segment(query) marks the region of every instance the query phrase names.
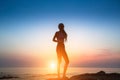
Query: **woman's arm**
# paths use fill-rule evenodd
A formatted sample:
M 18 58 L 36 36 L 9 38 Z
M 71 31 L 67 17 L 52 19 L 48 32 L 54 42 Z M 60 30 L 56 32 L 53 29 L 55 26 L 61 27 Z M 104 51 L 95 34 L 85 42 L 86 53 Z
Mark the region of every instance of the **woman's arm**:
M 59 42 L 56 40 L 57 34 L 57 32 L 56 32 L 53 38 L 54 43 L 55 42 Z

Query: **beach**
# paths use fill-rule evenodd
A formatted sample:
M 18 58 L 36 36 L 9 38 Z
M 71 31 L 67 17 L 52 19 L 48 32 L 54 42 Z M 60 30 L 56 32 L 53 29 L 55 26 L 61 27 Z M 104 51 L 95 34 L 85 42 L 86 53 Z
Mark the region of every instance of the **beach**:
M 57 74 L 52 72 L 49 73 L 48 69 L 46 68 L 0 68 L 0 79 L 5 80 L 52 80 L 52 78 L 57 78 Z M 100 78 L 100 80 L 105 80 L 102 78 L 106 78 L 104 79 L 106 80 L 107 77 L 107 80 L 113 80 L 114 77 L 114 80 L 120 80 L 120 77 L 117 76 L 120 76 L 120 69 L 118 68 L 79 68 L 81 67 L 77 68 L 79 67 L 75 68 L 75 67 L 73 68 L 69 68 L 68 71 L 67 76 L 69 79 L 70 80 L 99 80 L 95 78 L 97 77 L 96 76 Z M 62 78 L 62 74 L 61 72 L 61 76 Z M 101 72 L 102 71 L 104 72 Z M 113 78 L 110 78 L 111 77 Z M 88 78 L 90 79 L 87 79 Z

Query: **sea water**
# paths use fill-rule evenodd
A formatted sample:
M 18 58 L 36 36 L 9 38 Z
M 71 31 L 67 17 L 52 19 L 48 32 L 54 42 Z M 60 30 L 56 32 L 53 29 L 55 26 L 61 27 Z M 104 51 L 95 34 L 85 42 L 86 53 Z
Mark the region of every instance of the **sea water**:
M 19 77 L 18 79 L 14 79 L 14 78 L 11 80 L 45 80 L 49 78 L 53 78 L 57 77 L 57 70 L 55 69 L 44 68 L 34 67 L 35 68 L 31 67 L 15 67 L 11 68 L 0 68 L 0 76 L 5 75 L 10 75 Z M 96 73 L 100 71 L 105 71 L 107 73 L 120 73 L 120 68 L 90 68 L 86 67 L 88 68 L 84 67 L 69 67 L 67 71 L 67 76 L 70 77 L 76 75 L 87 73 Z M 61 69 L 61 76 L 62 78 L 62 73 L 63 69 Z

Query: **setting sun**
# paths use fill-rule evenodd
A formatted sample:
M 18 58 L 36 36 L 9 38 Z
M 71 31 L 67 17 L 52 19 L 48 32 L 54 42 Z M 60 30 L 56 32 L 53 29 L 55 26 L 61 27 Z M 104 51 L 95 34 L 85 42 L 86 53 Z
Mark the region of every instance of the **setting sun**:
M 51 69 L 55 69 L 57 67 L 55 62 L 51 62 L 50 67 Z

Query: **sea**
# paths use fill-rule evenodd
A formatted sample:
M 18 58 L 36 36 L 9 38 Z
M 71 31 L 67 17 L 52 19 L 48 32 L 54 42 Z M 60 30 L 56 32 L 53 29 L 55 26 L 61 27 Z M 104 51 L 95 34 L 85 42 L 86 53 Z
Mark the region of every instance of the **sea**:
M 55 69 L 46 68 L 36 67 L 13 67 L 11 68 L 0 68 L 0 77 L 5 76 L 11 76 L 16 77 L 18 78 L 6 79 L 9 80 L 46 80 L 50 78 L 56 78 L 57 76 L 57 70 Z M 83 67 L 69 67 L 67 71 L 67 77 L 69 78 L 75 75 L 78 75 L 86 73 L 96 73 L 100 71 L 105 71 L 107 73 L 120 73 L 120 68 L 95 68 L 91 67 L 93 68 Z M 61 68 L 61 78 L 62 76 L 63 68 L 62 70 Z M 6 80 L 5 78 L 4 80 Z

